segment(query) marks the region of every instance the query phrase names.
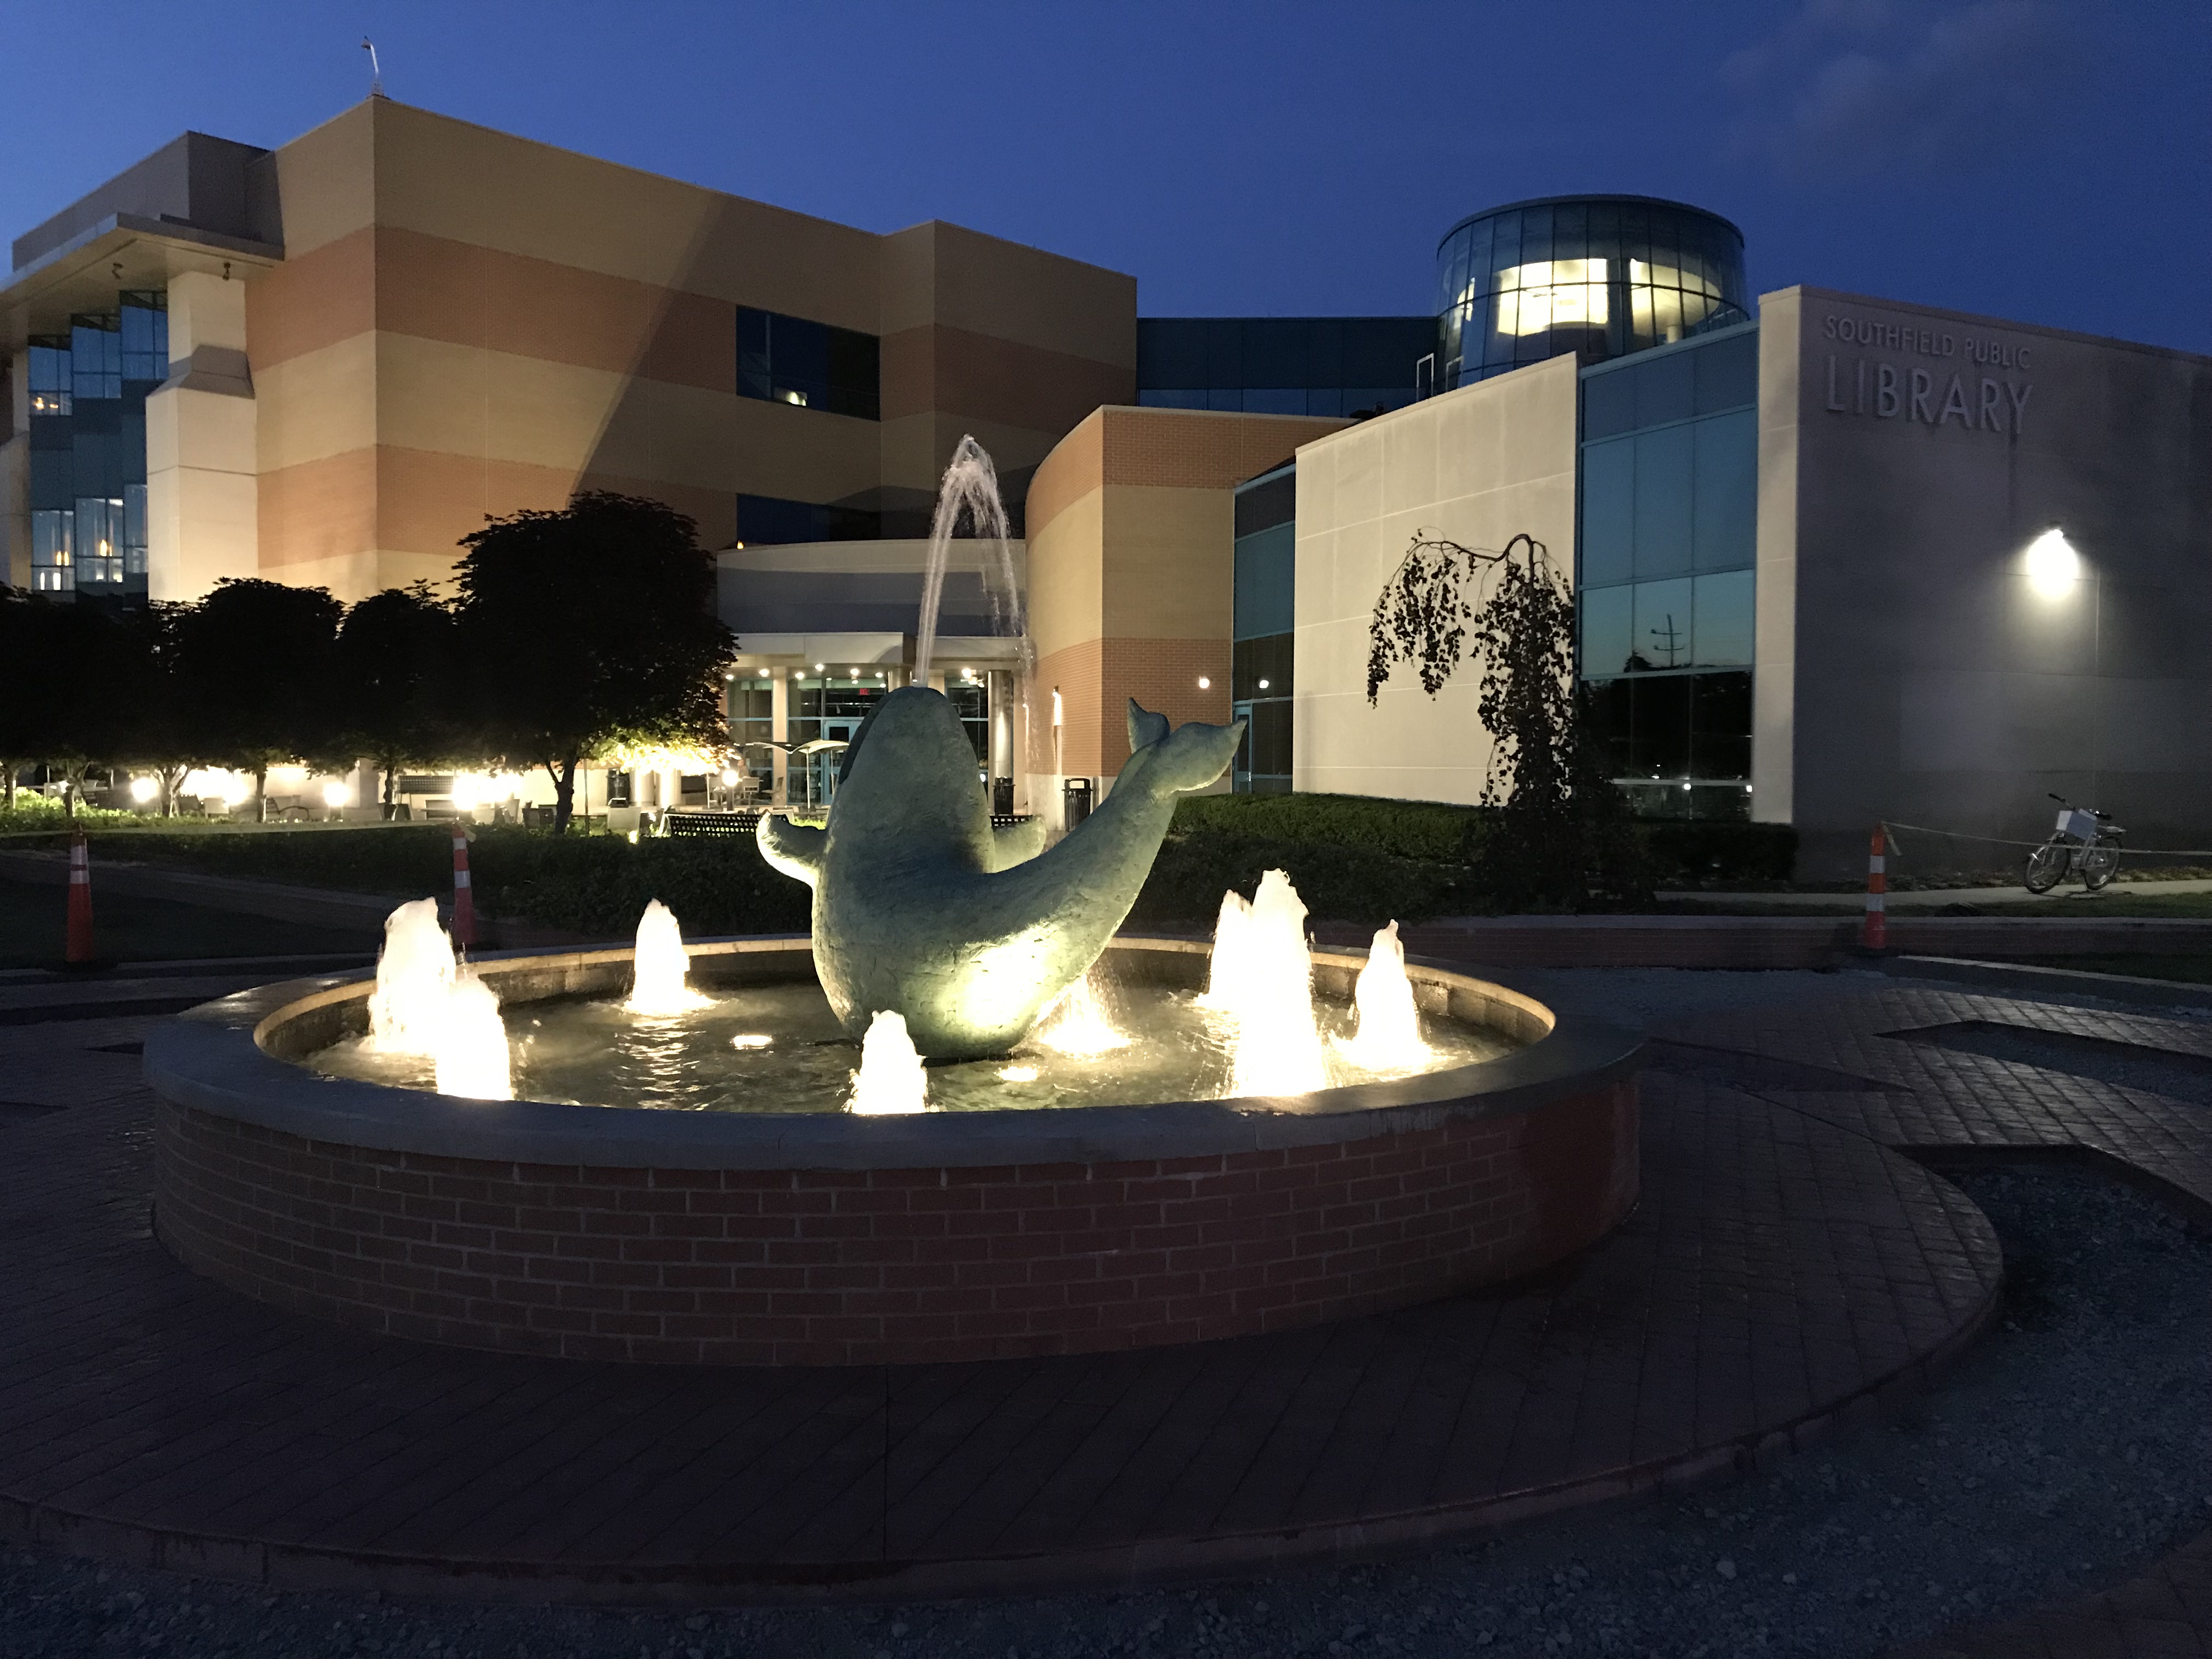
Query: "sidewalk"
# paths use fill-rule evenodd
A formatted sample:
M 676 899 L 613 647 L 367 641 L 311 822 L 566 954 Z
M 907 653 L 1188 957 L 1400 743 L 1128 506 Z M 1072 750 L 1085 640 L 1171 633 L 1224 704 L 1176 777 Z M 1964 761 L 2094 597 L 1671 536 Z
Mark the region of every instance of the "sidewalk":
M 1938 908 L 1955 904 L 1990 905 L 2048 902 L 2095 903 L 2107 897 L 2212 893 L 2212 878 L 2166 881 L 2118 881 L 2100 892 L 2088 892 L 2076 881 L 2067 881 L 2048 894 L 2036 895 L 2020 885 L 1923 888 L 1887 891 L 1886 907 L 1890 912 L 1917 908 Z M 1658 902 L 1729 905 L 1762 905 L 1809 909 L 1863 910 L 1863 891 L 1810 892 L 1767 891 L 1663 891 L 1658 895 Z

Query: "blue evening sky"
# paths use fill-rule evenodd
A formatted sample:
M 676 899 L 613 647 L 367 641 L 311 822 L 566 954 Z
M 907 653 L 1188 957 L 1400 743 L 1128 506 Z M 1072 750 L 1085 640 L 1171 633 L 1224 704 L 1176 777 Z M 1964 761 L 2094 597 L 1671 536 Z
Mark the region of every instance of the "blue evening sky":
M 797 0 L 784 4 L 550 0 L 199 0 L 191 4 L 0 0 L 0 230 L 11 238 L 187 127 L 272 147 L 336 113 L 367 92 L 363 33 L 375 37 L 393 98 L 525 136 L 879 231 L 940 217 L 1136 274 L 1146 315 L 1430 312 L 1434 243 L 1456 217 L 1534 194 L 1612 190 L 1680 198 L 1724 213 L 1744 228 L 1755 289 L 1804 282 L 2212 353 L 2212 15 L 2203 0 L 1591 0 L 1546 2 L 1033 0 L 1002 4 Z

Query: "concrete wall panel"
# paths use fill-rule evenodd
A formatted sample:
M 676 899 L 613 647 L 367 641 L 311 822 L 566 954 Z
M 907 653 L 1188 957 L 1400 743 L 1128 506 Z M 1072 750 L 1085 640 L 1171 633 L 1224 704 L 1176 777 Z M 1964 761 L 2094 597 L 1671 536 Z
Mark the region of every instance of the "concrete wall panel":
M 1370 707 L 1364 694 L 1370 617 L 1382 587 L 1420 531 L 1480 549 L 1503 549 L 1515 534 L 1528 533 L 1547 544 L 1554 568 L 1571 580 L 1575 527 L 1577 375 L 1574 359 L 1561 358 L 1427 400 L 1304 446 L 1298 453 L 1294 786 L 1297 790 L 1465 802 L 1479 800 L 1490 768 L 1491 743 L 1478 718 L 1480 665 L 1466 661 L 1432 699 L 1401 666 Z

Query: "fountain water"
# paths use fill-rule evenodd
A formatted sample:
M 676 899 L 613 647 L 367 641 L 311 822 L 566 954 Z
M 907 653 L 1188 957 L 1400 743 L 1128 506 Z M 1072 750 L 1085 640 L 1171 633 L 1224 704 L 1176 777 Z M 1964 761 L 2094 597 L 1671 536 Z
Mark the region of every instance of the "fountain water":
M 1287 1095 L 1329 1087 L 1326 1055 L 1312 1003 L 1312 966 L 1304 932 L 1306 908 L 1282 870 L 1265 872 L 1249 908 L 1223 903 L 1231 947 L 1225 963 L 1217 951 L 1207 994 L 1210 1003 L 1236 1021 L 1230 1097 Z
M 1082 1056 L 1094 1056 L 1128 1046 L 1132 1039 L 1115 1027 L 1091 973 L 1071 985 L 1058 1001 L 1048 1009 L 1030 1036 L 1032 1042 L 1062 1054 Z
M 436 1089 L 441 1094 L 484 1100 L 512 1100 L 511 1061 L 507 1036 L 496 993 L 479 978 L 474 967 L 464 967 L 457 973 L 446 1001 L 442 1025 L 434 1054 Z
M 963 435 L 943 477 L 933 523 L 917 630 L 914 682 L 925 686 L 934 655 L 939 612 L 953 541 L 964 517 L 980 542 L 980 568 L 995 633 L 1021 642 L 1020 704 L 1026 709 L 1033 663 L 1020 586 L 1010 545 L 1009 522 L 1000 497 L 993 459 L 971 435 Z
M 884 1115 L 919 1112 L 927 1109 L 927 1075 L 921 1059 L 908 1032 L 904 1018 L 896 1012 L 886 1010 L 876 1012 L 864 1038 L 861 1068 L 854 1074 L 850 1109 L 855 1115 Z
M 439 921 L 436 900 L 427 897 L 398 906 L 388 915 L 377 967 L 376 990 L 369 1000 L 371 1045 L 386 1054 L 430 1057 L 435 1054 L 444 1030 L 457 969 L 451 941 Z
M 673 1017 L 711 1006 L 711 999 L 688 988 L 689 961 L 678 919 L 656 898 L 646 906 L 636 931 L 632 992 L 624 1006 L 632 1013 L 652 1017 Z
M 1357 1034 L 1350 1040 L 1338 1039 L 1338 1051 L 1361 1069 L 1376 1072 L 1411 1072 L 1426 1067 L 1433 1052 L 1421 1033 L 1418 1011 L 1405 964 L 1405 952 L 1395 920 L 1373 936 L 1368 959 L 1356 981 L 1354 998 L 1358 1020 Z

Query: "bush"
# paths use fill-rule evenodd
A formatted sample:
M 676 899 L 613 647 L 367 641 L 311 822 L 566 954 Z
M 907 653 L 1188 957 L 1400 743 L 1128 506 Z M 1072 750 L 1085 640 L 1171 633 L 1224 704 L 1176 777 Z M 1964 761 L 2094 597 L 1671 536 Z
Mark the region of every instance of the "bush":
M 1452 864 L 1463 863 L 1479 845 L 1483 825 L 1495 811 L 1472 806 L 1320 793 L 1191 795 L 1179 799 L 1170 834 L 1214 833 L 1294 844 L 1328 845 L 1381 852 L 1397 858 Z
M 1249 898 L 1265 871 L 1280 868 L 1289 876 L 1314 918 L 1379 926 L 1389 921 L 1414 921 L 1451 910 L 1458 901 L 1462 870 L 1457 865 L 1409 860 L 1369 849 L 1318 842 L 1293 842 L 1201 830 L 1190 834 L 1170 834 L 1132 910 L 1130 921 L 1141 926 L 1211 930 L 1225 890 L 1234 888 Z
M 614 939 L 629 933 L 647 902 L 657 896 L 676 912 L 686 930 L 695 934 L 805 931 L 811 910 L 811 890 L 766 866 L 750 841 L 646 841 L 634 845 L 624 837 L 493 826 L 475 830 L 470 864 L 477 904 L 486 915 L 527 919 L 559 928 Z M 137 830 L 94 836 L 94 856 L 139 860 L 150 864 L 404 899 L 447 893 L 452 879 L 450 828 L 434 823 L 265 830 L 216 825 Z
M 1795 826 L 1726 820 L 1644 820 L 1639 826 L 1656 880 L 1688 882 L 1787 881 L 1792 877 L 1799 837 Z

